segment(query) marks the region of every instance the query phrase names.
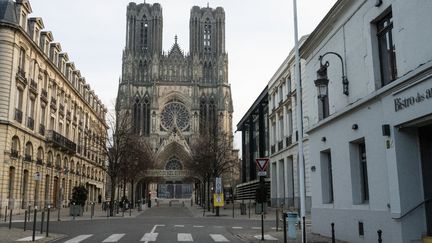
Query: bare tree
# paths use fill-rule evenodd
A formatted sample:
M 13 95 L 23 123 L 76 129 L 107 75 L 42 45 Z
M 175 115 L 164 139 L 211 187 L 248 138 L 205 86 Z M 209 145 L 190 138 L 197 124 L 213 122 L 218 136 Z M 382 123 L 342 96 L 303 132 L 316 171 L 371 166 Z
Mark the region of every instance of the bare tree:
M 238 161 L 233 152 L 232 144 L 228 135 L 223 132 L 219 132 L 215 133 L 207 133 L 203 134 L 192 143 L 191 148 L 191 152 L 192 158 L 190 167 L 197 177 L 202 178 L 203 188 L 207 188 L 207 199 L 208 211 L 210 208 L 210 202 L 209 198 L 210 194 L 210 180 L 222 176 L 231 171 Z M 219 211 L 216 207 L 216 214 L 218 215 Z
M 155 159 L 155 155 L 148 141 L 144 138 L 140 136 L 134 134 L 130 134 L 127 138 L 125 147 L 126 151 L 120 162 L 120 171 L 119 178 L 123 181 L 123 185 L 130 183 L 131 185 L 131 201 L 133 207 L 134 199 L 134 183 L 138 178 L 142 177 L 145 171 L 153 166 Z M 125 197 L 125 192 L 126 188 L 124 185 L 123 192 L 123 196 Z

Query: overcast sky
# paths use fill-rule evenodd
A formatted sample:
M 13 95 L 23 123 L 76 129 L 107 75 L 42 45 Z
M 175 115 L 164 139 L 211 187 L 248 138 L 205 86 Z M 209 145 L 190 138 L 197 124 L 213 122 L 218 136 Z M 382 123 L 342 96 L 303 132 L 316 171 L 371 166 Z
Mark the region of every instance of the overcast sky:
M 163 47 L 165 51 L 169 50 L 174 42 L 174 36 L 178 34 L 178 42 L 186 54 L 189 50 L 189 21 L 190 9 L 195 5 L 203 7 L 208 4 L 212 7 L 222 6 L 225 10 L 226 16 L 226 47 L 229 57 L 229 80 L 231 84 L 234 107 L 234 117 L 233 121 L 234 131 L 236 125 L 263 89 L 293 47 L 294 40 L 293 33 L 292 0 L 286 0 L 150 0 L 146 3 L 158 2 L 162 5 L 163 13 Z M 106 106 L 111 108 L 116 96 L 119 78 L 121 74 L 121 59 L 125 41 L 126 15 L 126 7 L 131 0 L 29 0 L 33 10 L 32 16 L 42 17 L 45 25 L 45 29 L 53 32 L 54 40 L 61 43 L 62 50 L 68 54 L 71 60 Z M 336 0 L 298 0 L 299 36 L 310 34 L 336 1 Z M 238 132 L 234 143 L 238 149 L 241 145 L 241 139 Z M 134 1 L 140 3 L 145 1 Z

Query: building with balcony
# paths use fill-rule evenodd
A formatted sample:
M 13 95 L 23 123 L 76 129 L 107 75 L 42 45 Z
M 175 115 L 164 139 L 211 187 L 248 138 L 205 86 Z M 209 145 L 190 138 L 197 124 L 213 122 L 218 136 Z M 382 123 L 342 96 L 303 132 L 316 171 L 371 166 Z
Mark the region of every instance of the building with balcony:
M 104 198 L 106 176 L 105 169 L 105 140 L 107 127 L 105 121 L 106 108 L 92 90 L 73 63 L 69 59 L 67 53 L 63 52 L 59 43 L 54 42 L 53 34 L 49 31 L 44 30 L 44 24 L 41 18 L 28 16 L 33 12 L 28 0 L 0 0 L 0 151 L 0 207 L 13 209 L 16 214 L 22 209 L 32 206 L 44 207 L 50 205 L 56 207 L 69 205 L 73 187 L 83 183 L 89 191 L 89 201 L 97 201 L 100 194 Z
M 270 80 L 268 84 L 269 110 L 269 141 L 270 151 L 269 155 L 270 161 L 271 189 L 271 202 L 272 206 L 284 206 L 284 208 L 300 208 L 300 197 L 298 151 L 297 145 L 298 143 L 296 97 L 296 83 L 294 71 L 295 65 L 294 50 L 292 50 Z M 305 133 L 303 144 L 304 151 L 305 171 L 306 211 L 310 213 L 311 203 L 310 178 L 310 169 L 308 157 L 309 140 Z M 302 89 L 302 107 L 304 114 L 309 109 L 308 94 L 308 90 Z M 304 116 L 303 123 L 303 129 L 307 129 L 309 125 L 307 116 Z M 303 44 L 307 36 L 300 39 L 300 45 Z M 304 65 L 303 59 L 300 65 Z
M 432 237 L 432 49 L 431 41 L 432 2 L 419 0 L 355 1 L 339 0 L 301 47 L 301 54 L 305 62 L 303 69 L 303 89 L 310 91 L 309 102 L 305 105 L 311 108 L 304 113 L 311 124 L 305 131 L 309 139 L 309 158 L 311 170 L 312 200 L 312 232 L 329 236 L 331 222 L 335 224 L 338 239 L 349 242 L 376 242 L 378 229 L 383 232 L 384 241 L 397 243 L 408 242 L 420 242 L 422 237 Z

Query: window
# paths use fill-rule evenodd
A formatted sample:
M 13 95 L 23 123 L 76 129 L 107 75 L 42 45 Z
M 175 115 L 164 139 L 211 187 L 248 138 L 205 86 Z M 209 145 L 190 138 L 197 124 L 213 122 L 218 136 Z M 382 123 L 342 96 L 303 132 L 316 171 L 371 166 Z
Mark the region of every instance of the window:
M 333 188 L 333 184 L 332 167 L 331 154 L 330 150 L 326 150 L 328 151 L 323 151 L 320 153 L 321 167 L 321 175 L 322 197 L 322 202 L 325 204 L 333 203 L 334 201 Z
M 20 48 L 19 60 L 19 64 L 18 68 L 20 72 L 24 72 L 25 68 L 25 50 L 24 48 Z
M 395 46 L 393 42 L 392 32 L 393 26 L 392 17 L 392 13 L 390 12 L 381 19 L 376 23 L 377 27 L 378 46 L 379 50 L 380 66 L 381 77 L 382 81 L 382 85 L 384 86 L 395 80 L 397 76 L 396 59 L 395 50 Z
M 328 94 L 327 96 L 321 97 L 318 100 L 318 106 L 319 120 L 322 120 L 328 117 L 329 115 L 329 103 Z
M 289 75 L 286 79 L 287 94 L 288 95 L 290 94 L 292 90 L 291 89 L 291 78 Z
M 211 50 L 211 27 L 210 20 L 207 18 L 204 24 L 204 34 L 203 39 L 204 43 L 204 51 L 206 52 L 210 52 Z
M 353 204 L 363 204 L 369 202 L 369 191 L 367 169 L 367 163 L 366 148 L 364 138 L 350 143 L 350 158 L 352 187 L 353 199 Z
M 287 128 L 287 132 L 288 136 L 291 136 L 293 131 L 293 126 L 292 115 L 292 111 L 290 110 L 288 110 L 287 115 L 287 121 L 288 125 Z

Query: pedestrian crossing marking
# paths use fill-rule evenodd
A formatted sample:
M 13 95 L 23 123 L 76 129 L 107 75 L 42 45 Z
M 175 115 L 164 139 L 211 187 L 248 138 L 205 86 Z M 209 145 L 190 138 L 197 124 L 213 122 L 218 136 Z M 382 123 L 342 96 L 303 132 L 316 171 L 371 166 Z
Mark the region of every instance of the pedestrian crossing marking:
M 273 241 L 278 240 L 278 239 L 270 235 L 266 234 L 264 236 L 264 240 L 266 240 Z M 256 235 L 255 238 L 258 239 L 262 239 L 262 235 Z
M 237 226 L 233 226 L 232 229 L 243 229 L 243 227 Z
M 184 227 L 184 225 L 174 225 L 174 227 Z
M 80 235 L 76 237 L 64 242 L 65 243 L 78 243 L 94 235 L 92 234 L 87 234 L 85 235 Z
M 27 237 L 16 240 L 19 241 L 32 241 L 32 236 Z M 43 236 L 35 236 L 35 240 L 38 240 L 44 238 Z
M 156 241 L 158 236 L 158 233 L 145 233 L 145 234 L 140 241 L 148 242 L 151 241 Z
M 205 226 L 197 225 L 192 226 L 195 228 L 203 228 Z
M 101 242 L 117 242 L 126 234 L 113 234 L 107 238 L 103 241 Z
M 210 234 L 210 237 L 214 240 L 212 241 L 219 242 L 229 242 L 229 240 L 227 238 L 220 234 Z
M 193 240 L 192 235 L 188 233 L 178 233 L 177 236 L 177 241 L 184 242 L 192 242 Z

